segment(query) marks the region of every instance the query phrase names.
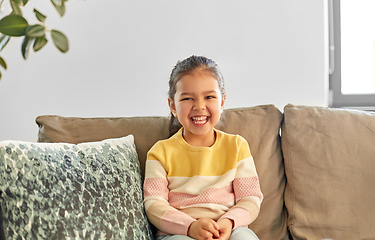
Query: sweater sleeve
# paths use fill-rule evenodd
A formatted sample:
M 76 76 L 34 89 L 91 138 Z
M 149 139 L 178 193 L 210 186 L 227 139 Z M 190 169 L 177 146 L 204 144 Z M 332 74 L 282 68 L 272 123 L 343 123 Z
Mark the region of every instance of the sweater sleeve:
M 248 144 L 245 139 L 240 137 L 238 142 L 239 152 L 239 159 L 237 164 L 237 168 L 235 178 L 233 181 L 233 188 L 235 196 L 235 200 L 236 204 L 227 212 L 220 218 L 228 218 L 233 220 L 234 224 L 233 228 L 242 227 L 246 227 L 257 218 L 260 210 L 260 205 L 263 199 L 263 195 L 261 191 L 259 181 L 254 162 L 253 158 L 252 158 Z
M 145 174 L 144 189 L 144 202 L 147 215 L 150 221 L 155 227 L 164 232 L 170 234 L 187 235 L 188 229 L 192 222 L 196 221 L 195 219 L 184 213 L 170 206 L 168 202 L 168 195 L 169 193 L 167 175 L 165 168 L 158 159 L 163 156 L 162 149 L 158 146 L 154 146 L 149 152 L 147 157 Z

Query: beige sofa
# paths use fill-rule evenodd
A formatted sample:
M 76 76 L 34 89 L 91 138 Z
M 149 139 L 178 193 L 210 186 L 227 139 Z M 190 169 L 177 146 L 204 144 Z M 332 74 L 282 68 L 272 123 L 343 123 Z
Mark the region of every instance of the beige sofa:
M 375 239 L 375 113 L 360 111 L 289 105 L 285 106 L 283 113 L 272 104 L 245 108 L 225 110 L 218 128 L 229 133 L 240 134 L 248 141 L 257 169 L 264 198 L 258 218 L 249 227 L 263 240 L 294 239 L 325 239 L 346 240 Z M 167 133 L 168 117 L 83 118 L 54 116 L 38 116 L 36 122 L 39 127 L 38 142 L 56 143 L 61 142 L 74 144 L 99 141 L 133 135 L 142 173 L 148 149 L 158 140 L 167 138 Z M 125 239 L 146 239 L 132 234 Z

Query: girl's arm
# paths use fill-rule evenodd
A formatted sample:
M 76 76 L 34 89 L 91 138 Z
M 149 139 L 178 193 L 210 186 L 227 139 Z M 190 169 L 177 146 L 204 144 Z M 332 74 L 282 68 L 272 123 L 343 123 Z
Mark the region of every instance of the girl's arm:
M 234 223 L 233 229 L 239 227 L 246 227 L 257 218 L 260 210 L 260 205 L 263 199 L 263 195 L 261 191 L 258 177 L 253 159 L 251 155 L 249 147 L 247 143 L 244 139 L 240 137 L 238 142 L 239 160 L 237 164 L 237 169 L 235 178 L 233 182 L 233 187 L 235 195 L 235 199 L 236 203 L 228 212 L 224 214 L 221 218 L 227 218 L 233 221 Z
M 144 202 L 147 216 L 152 224 L 160 230 L 166 233 L 170 234 L 187 235 L 189 226 L 196 220 L 188 215 L 170 206 L 168 202 L 168 192 L 169 194 L 167 175 L 166 171 L 160 161 L 156 160 L 147 160 L 146 165 L 144 187 Z M 156 159 L 157 157 L 152 151 L 160 152 L 157 148 L 153 147 L 150 151 L 147 158 Z

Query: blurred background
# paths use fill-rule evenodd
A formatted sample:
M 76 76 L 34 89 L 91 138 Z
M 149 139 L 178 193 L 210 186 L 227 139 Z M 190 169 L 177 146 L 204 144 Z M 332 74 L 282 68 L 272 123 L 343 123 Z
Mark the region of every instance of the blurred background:
M 136 0 L 71 0 L 66 3 L 66 14 L 62 19 L 49 1 L 36 0 L 29 2 L 24 13 L 30 24 L 38 22 L 33 13 L 33 7 L 47 16 L 46 26 L 61 31 L 69 38 L 70 50 L 64 54 L 58 51 L 51 41 L 39 52 L 31 52 L 26 62 L 22 57 L 21 50 L 22 38 L 12 39 L 0 55 L 7 61 L 8 69 L 2 72 L 3 77 L 0 83 L 0 140 L 36 141 L 38 129 L 34 119 L 39 115 L 54 115 L 83 117 L 168 116 L 167 95 L 169 74 L 176 62 L 192 55 L 203 55 L 213 59 L 219 64 L 225 79 L 227 95 L 226 108 L 246 107 L 265 104 L 275 104 L 282 112 L 284 106 L 289 103 L 301 105 L 328 106 L 328 42 L 327 5 L 325 0 L 265 0 L 261 1 L 255 0 L 188 0 Z M 10 13 L 12 9 L 4 4 L 0 12 L 1 17 Z

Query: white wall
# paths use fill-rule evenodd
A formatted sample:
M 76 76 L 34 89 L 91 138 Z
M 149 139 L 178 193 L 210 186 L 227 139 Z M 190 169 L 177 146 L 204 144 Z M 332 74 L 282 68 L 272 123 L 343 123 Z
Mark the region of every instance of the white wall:
M 38 115 L 51 114 L 88 117 L 103 116 L 132 116 L 167 115 L 167 83 L 170 72 L 176 61 L 192 55 L 204 55 L 214 59 L 222 69 L 226 82 L 227 97 L 226 108 L 232 108 L 250 106 L 261 104 L 275 104 L 281 111 L 286 103 L 327 106 L 327 83 L 328 85 L 325 16 L 325 0 L 307 0 L 237 0 L 233 1 L 219 0 L 191 0 L 187 1 L 175 0 L 131 0 L 72 0 L 67 2 L 67 14 L 62 18 L 58 17 L 51 5 L 50 1 L 29 1 L 28 13 L 36 3 L 36 8 L 48 16 L 46 25 L 62 31 L 68 36 L 70 43 L 70 51 L 63 55 L 53 46 L 52 39 L 39 53 L 31 52 L 28 60 L 24 61 L 21 55 L 21 38 L 13 39 L 0 54 L 8 62 L 8 71 L 2 70 L 3 77 L 0 83 L 0 139 L 35 141 L 37 137 L 37 126 L 34 121 Z M 29 23 L 36 23 L 35 18 L 30 14 Z

